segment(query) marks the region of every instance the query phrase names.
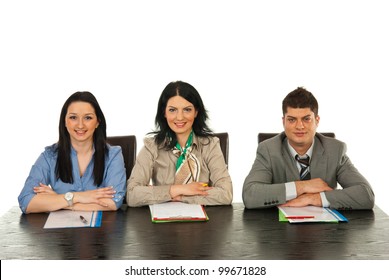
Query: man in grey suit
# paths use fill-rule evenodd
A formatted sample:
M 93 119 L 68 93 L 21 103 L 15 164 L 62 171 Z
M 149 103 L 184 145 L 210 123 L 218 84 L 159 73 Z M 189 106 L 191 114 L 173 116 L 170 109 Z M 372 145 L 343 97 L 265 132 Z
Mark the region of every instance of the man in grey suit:
M 346 144 L 333 138 L 326 137 L 316 132 L 320 119 L 318 112 L 318 103 L 312 93 L 303 88 L 299 87 L 284 98 L 282 106 L 284 131 L 272 138 L 259 143 L 257 150 L 256 158 L 251 170 L 245 180 L 243 188 L 243 201 L 246 208 L 263 208 L 277 205 L 290 206 L 303 206 L 312 205 L 322 207 L 329 207 L 341 210 L 360 209 L 370 209 L 374 207 L 374 194 L 370 185 L 354 166 L 346 154 Z

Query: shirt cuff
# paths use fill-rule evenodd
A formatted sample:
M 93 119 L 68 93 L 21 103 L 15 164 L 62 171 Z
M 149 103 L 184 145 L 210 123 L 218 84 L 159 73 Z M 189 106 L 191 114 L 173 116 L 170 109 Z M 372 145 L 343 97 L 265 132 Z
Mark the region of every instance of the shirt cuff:
M 286 184 L 285 182 L 286 197 L 286 201 L 288 201 L 297 197 L 297 194 L 295 182 L 287 182 Z
M 320 192 L 321 199 L 322 203 L 322 207 L 330 207 L 330 203 L 327 199 L 324 192 Z

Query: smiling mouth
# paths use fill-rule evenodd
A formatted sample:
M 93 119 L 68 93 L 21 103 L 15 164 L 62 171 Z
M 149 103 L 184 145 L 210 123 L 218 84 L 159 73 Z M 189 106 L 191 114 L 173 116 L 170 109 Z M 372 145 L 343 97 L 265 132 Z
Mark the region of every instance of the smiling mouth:
M 75 131 L 77 135 L 82 135 L 86 134 L 86 131 L 82 130 L 83 131 L 77 130 Z
M 181 128 L 185 126 L 187 124 L 185 123 L 175 123 L 176 127 Z

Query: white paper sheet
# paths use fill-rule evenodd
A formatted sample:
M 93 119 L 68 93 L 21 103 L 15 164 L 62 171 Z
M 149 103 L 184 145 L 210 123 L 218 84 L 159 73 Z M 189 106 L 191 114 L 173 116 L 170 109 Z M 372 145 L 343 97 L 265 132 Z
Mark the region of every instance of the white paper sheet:
M 182 203 L 183 202 L 167 202 L 165 203 L 150 205 L 149 206 L 153 220 L 158 220 L 163 219 L 170 220 L 168 219 L 175 220 L 189 220 L 204 219 L 208 219 L 202 205 Z
M 297 207 L 286 207 L 278 206 L 279 210 L 283 213 L 290 223 L 316 222 L 338 222 L 340 221 L 347 222 L 347 219 L 337 211 L 332 209 L 320 207 L 313 206 Z
M 54 228 L 64 228 L 85 227 L 99 227 L 101 224 L 101 215 L 102 215 L 101 211 L 81 211 L 61 210 L 50 212 L 48 217 L 44 226 L 45 229 Z M 85 223 L 81 217 L 83 217 L 86 221 Z

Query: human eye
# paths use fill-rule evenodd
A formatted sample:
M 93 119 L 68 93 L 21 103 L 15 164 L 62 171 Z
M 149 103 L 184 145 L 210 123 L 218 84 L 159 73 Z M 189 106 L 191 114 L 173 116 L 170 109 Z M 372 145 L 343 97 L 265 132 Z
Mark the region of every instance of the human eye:
M 184 111 L 187 112 L 191 112 L 192 110 L 192 108 L 191 107 L 188 107 L 184 108 Z
M 312 119 L 311 116 L 307 116 L 303 119 L 304 121 L 305 122 L 311 122 Z
M 91 116 L 85 116 L 85 120 L 92 120 L 94 118 Z
M 292 124 L 295 123 L 296 119 L 294 118 L 287 118 L 287 121 Z
M 168 107 L 168 112 L 172 113 L 176 111 L 176 109 L 171 107 L 169 109 Z
M 78 118 L 74 115 L 70 115 L 69 118 L 71 120 L 75 120 Z

